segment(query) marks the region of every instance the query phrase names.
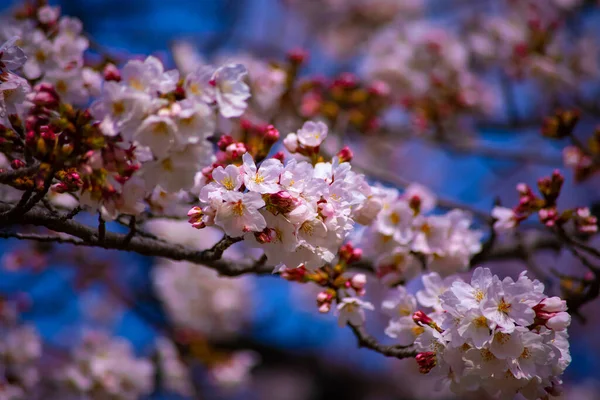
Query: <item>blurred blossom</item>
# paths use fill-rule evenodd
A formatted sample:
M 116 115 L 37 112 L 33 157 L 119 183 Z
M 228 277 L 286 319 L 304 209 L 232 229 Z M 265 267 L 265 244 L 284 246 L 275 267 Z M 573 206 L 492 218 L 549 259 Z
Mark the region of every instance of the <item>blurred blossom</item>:
M 71 363 L 56 373 L 57 383 L 64 385 L 62 389 L 66 393 L 70 393 L 72 399 L 82 399 L 111 398 L 117 400 L 135 400 L 152 392 L 154 384 L 154 367 L 150 360 L 142 358 L 136 358 L 131 347 L 131 343 L 123 338 L 114 337 L 98 332 L 88 332 L 80 345 L 73 350 Z

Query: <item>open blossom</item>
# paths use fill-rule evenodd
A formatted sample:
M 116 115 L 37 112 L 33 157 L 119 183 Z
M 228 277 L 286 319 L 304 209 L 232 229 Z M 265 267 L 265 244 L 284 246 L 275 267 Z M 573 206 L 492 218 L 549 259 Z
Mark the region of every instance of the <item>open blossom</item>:
M 416 310 L 417 303 L 415 297 L 406 291 L 406 287 L 400 286 L 389 292 L 381 307 L 383 312 L 389 316 L 390 320 L 385 330 L 385 334 L 395 339 L 400 346 L 407 346 L 413 344 L 415 340 L 424 330 L 421 326 L 416 325 L 413 319 L 413 315 Z
M 306 147 L 317 147 L 326 139 L 328 131 L 327 125 L 322 122 L 307 121 L 303 126 L 297 133 L 297 136 L 299 144 Z
M 365 314 L 364 310 L 374 310 L 373 304 L 366 302 L 354 297 L 346 297 L 337 305 L 338 319 L 338 323 L 340 327 L 350 324 L 357 326 L 362 325 L 365 319 Z
M 244 82 L 244 78 L 247 74 L 245 67 L 240 64 L 228 64 L 217 69 L 212 77 L 216 91 L 215 95 L 221 114 L 227 118 L 238 117 L 242 115 L 247 107 L 247 100 L 250 96 L 250 91 L 248 85 Z
M 424 288 L 416 293 L 416 297 L 420 305 L 424 307 L 428 307 L 432 308 L 436 311 L 441 311 L 441 300 L 440 296 L 450 287 L 452 286 L 453 282 L 461 280 L 459 277 L 453 276 L 443 278 L 436 272 L 431 272 L 431 273 L 423 275 L 422 280 Z
M 223 196 L 223 202 L 217 206 L 215 219 L 215 223 L 223 228 L 226 234 L 233 237 L 238 237 L 247 232 L 261 232 L 266 226 L 266 222 L 264 218 L 258 210 L 263 207 L 265 203 L 260 194 L 252 192 L 245 193 L 235 192 L 226 192 Z
M 21 48 L 15 45 L 19 38 L 17 37 L 13 37 L 0 46 L 0 75 L 9 71 L 15 71 L 21 67 L 27 61 L 27 57 Z
M 282 173 L 283 167 L 282 163 L 276 159 L 267 159 L 257 168 L 252 157 L 248 152 L 243 155 L 243 167 L 242 165 L 244 183 L 248 190 L 263 194 L 268 193 L 275 193 L 280 191 L 280 186 L 278 183 L 281 172 Z
M 557 298 L 547 298 L 543 293 L 544 287 L 540 282 L 530 280 L 523 272 L 516 281 L 510 278 L 501 280 L 487 269 L 477 267 L 470 284 L 458 280 L 452 283 L 440 297 L 440 316 L 430 315 L 435 319 L 439 329 L 423 325 L 423 331 L 414 342 L 420 354 L 416 357 L 422 372 L 432 374 L 443 382 L 450 383 L 450 389 L 459 395 L 483 388 L 491 397 L 513 398 L 517 393 L 531 400 L 543 397 L 555 390 L 560 383 L 559 377 L 570 361 L 565 328 L 570 320 L 562 315 L 566 313 L 565 303 Z M 556 317 L 556 327 L 549 321 Z

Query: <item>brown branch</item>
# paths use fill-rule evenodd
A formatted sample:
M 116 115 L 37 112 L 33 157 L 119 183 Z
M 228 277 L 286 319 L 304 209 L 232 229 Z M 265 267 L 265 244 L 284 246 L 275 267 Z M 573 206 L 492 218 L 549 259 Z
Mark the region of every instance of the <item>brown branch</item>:
M 378 342 L 378 340 L 369 334 L 363 326 L 354 325 L 351 323 L 347 323 L 357 339 L 358 345 L 361 348 L 367 348 L 386 356 L 401 359 L 416 357 L 417 352 L 410 347 L 406 347 L 390 345 L 384 345 Z
M 14 170 L 0 172 L 0 183 L 5 184 L 10 182 L 17 178 L 19 178 L 33 174 L 39 170 L 40 164 L 36 162 L 36 163 L 30 166 Z
M 142 255 L 166 258 L 177 261 L 188 261 L 196 264 L 200 264 L 215 270 L 223 276 L 237 276 L 250 273 L 261 274 L 271 274 L 274 268 L 267 265 L 255 265 L 255 263 L 235 262 L 224 260 L 219 260 L 224 250 L 230 245 L 242 239 L 232 238 L 221 240 L 215 247 L 202 251 L 149 238 L 134 236 L 128 243 L 124 242 L 127 235 L 107 231 L 103 241 L 99 241 L 99 233 L 96 229 L 72 220 L 64 220 L 59 217 L 55 217 L 42 207 L 35 207 L 20 217 L 18 224 L 41 226 L 57 232 L 66 233 L 80 239 L 82 241 L 67 241 L 59 237 L 52 238 L 48 237 L 42 240 L 116 250 L 135 252 Z M 31 240 L 38 240 L 38 236 L 10 233 L 3 236 Z M 0 212 L 10 210 L 12 205 L 0 204 Z

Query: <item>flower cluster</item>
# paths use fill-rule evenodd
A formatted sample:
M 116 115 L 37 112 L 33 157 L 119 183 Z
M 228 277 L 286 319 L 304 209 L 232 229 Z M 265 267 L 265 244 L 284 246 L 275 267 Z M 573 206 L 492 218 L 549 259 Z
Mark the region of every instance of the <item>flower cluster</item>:
M 109 398 L 117 400 L 136 400 L 141 396 L 150 394 L 154 387 L 154 367 L 150 360 L 135 357 L 129 341 L 121 338 L 116 338 L 97 332 L 91 332 L 85 336 L 81 345 L 74 349 L 71 362 L 58 373 L 56 378 L 58 383 L 64 385 L 65 398 L 67 393 L 71 393 L 81 399 Z
M 31 89 L 29 83 L 24 79 L 15 73 L 19 69 L 23 66 L 27 58 L 22 49 L 15 45 L 18 38 L 14 37 L 3 43 L 0 47 L 0 124 L 7 124 L 9 115 L 21 113 L 22 105 Z M 0 37 L 0 44 L 2 40 Z
M 379 116 L 389 107 L 390 89 L 386 83 L 382 81 L 364 82 L 352 73 L 342 73 L 331 81 L 321 78 L 306 79 L 299 84 L 300 100 L 299 113 L 307 118 L 325 117 L 334 127 L 340 119 L 348 118 L 348 124 L 361 132 L 370 133 L 380 128 Z
M 571 321 L 564 301 L 557 297 L 547 297 L 544 293 L 544 285 L 522 273 L 516 281 L 508 277 L 503 280 L 492 274 L 489 269 L 478 268 L 474 271 L 470 284 L 459 279 L 443 280 L 436 273 L 424 276 L 424 289 L 418 293 L 416 299 L 403 288 L 398 288 L 393 295 L 383 303 L 383 308 L 393 317 L 385 332 L 407 346 L 413 343 L 419 353 L 416 357 L 421 372 L 430 374 L 449 386 L 452 391 L 460 395 L 482 389 L 495 398 L 512 398 L 518 393 L 528 399 L 533 400 L 559 392 L 560 381 L 559 377 L 570 362 L 570 357 L 566 329 Z M 428 315 L 420 311 L 415 312 L 417 299 L 421 305 L 433 308 L 433 312 Z
M 34 7 L 26 9 L 12 18 L 7 18 L 2 21 L 0 31 L 0 42 L 13 39 L 27 57 L 23 62 L 21 70 L 25 78 L 34 81 L 39 81 L 53 85 L 59 95 L 67 102 L 80 105 L 85 105 L 90 97 L 98 94 L 101 83 L 101 75 L 84 65 L 84 52 L 88 49 L 89 43 L 88 39 L 83 36 L 82 24 L 79 19 L 60 15 L 60 8 L 46 5 L 38 8 Z
M 251 305 L 249 301 L 249 286 L 247 278 L 233 279 L 221 278 L 215 271 L 187 262 L 178 262 L 166 260 L 162 260 L 153 268 L 153 282 L 158 296 L 162 302 L 170 319 L 177 328 L 191 330 L 206 337 L 223 339 L 236 334 L 247 320 Z
M 425 5 L 425 0 L 351 0 L 347 1 L 331 0 L 323 0 L 307 2 L 300 0 L 287 0 L 285 1 L 306 15 L 306 19 L 311 22 L 311 27 L 319 32 L 319 36 L 330 50 L 336 54 L 343 56 L 348 56 L 353 54 L 361 47 L 356 44 L 361 44 L 383 26 L 395 21 L 403 22 L 419 16 L 423 12 Z
M 543 84 L 555 86 L 575 86 L 582 80 L 596 78 L 600 72 L 598 61 L 599 48 L 590 37 L 583 36 L 575 39 L 564 28 L 566 11 L 580 5 L 581 0 L 555 1 L 523 0 L 507 2 L 510 8 L 504 13 L 480 18 L 479 25 L 471 29 L 469 41 L 474 55 L 483 62 L 502 66 L 508 74 L 519 78 L 534 77 Z
M 41 339 L 36 329 L 32 326 L 19 323 L 16 304 L 5 300 L 0 300 L 0 398 L 19 400 L 29 398 L 40 379 L 39 362 L 42 352 L 42 346 Z
M 361 237 L 361 246 L 365 251 L 365 256 L 373 258 L 379 277 L 390 283 L 404 282 L 416 276 L 423 265 L 432 270 L 446 276 L 467 268 L 471 257 L 480 251 L 482 232 L 471 228 L 472 218 L 467 212 L 456 209 L 442 215 L 425 215 L 435 207 L 436 201 L 435 196 L 427 189 L 420 185 L 412 184 L 402 195 L 395 189 L 372 187 L 372 191 L 361 210 L 361 217 L 372 221 Z
M 536 196 L 531 187 L 524 183 L 518 183 L 517 188 L 519 195 L 519 204 L 512 209 L 506 207 L 496 206 L 492 211 L 492 215 L 495 219 L 494 229 L 500 232 L 510 230 L 533 214 L 537 214 L 540 222 L 550 228 L 563 229 L 571 220 L 575 228 L 581 233 L 589 235 L 598 232 L 598 219 L 593 215 L 588 207 L 581 207 L 573 209 L 569 209 L 559 212 L 557 206 L 557 201 L 562 189 L 564 178 L 557 169 L 550 177 L 546 177 L 538 179 L 538 190 L 542 196 Z
M 249 94 L 248 86 L 243 82 L 247 71 L 240 64 L 228 64 L 216 69 L 202 64 L 181 81 L 177 70 L 165 71 L 161 62 L 152 56 L 143 61 L 129 61 L 120 72 L 115 69 L 108 74 L 100 96 L 91 106 L 92 115 L 100 121 L 100 128 L 106 137 L 117 137 L 124 145 L 126 155 L 135 161 L 129 163 L 128 171 L 140 170 L 130 178 L 118 175 L 114 178 L 123 183 L 114 208 L 123 213 L 136 215 L 145 209 L 144 198 L 149 194 L 151 204 L 176 195 L 181 190 L 190 190 L 194 185 L 196 173 L 213 161 L 212 146 L 206 139 L 214 134 L 216 123 L 215 109 L 225 118 L 238 117 L 244 112 Z M 91 192 L 84 198 L 90 206 L 98 202 L 105 208 L 107 203 L 101 193 Z M 113 161 L 103 155 L 98 154 L 96 164 L 100 169 Z
M 236 279 L 219 277 L 216 271 L 187 262 L 178 262 L 160 258 L 153 269 L 152 280 L 158 297 L 162 302 L 169 318 L 178 330 L 189 332 L 207 339 L 215 338 L 222 339 L 235 335 L 248 322 L 249 317 L 252 282 L 249 277 L 241 277 Z M 157 220 L 147 224 L 147 229 L 164 240 L 197 249 L 208 248 L 223 235 L 216 228 L 207 228 L 199 238 L 196 230 L 183 221 Z
M 371 79 L 376 79 L 387 83 L 400 102 L 411 114 L 415 126 L 421 130 L 427 130 L 433 127 L 456 124 L 458 118 L 465 115 L 486 113 L 490 112 L 493 105 L 493 98 L 489 88 L 468 69 L 469 51 L 459 39 L 448 30 L 422 23 L 412 23 L 399 28 L 387 28 L 372 39 L 366 57 L 362 66 L 363 74 Z
M 257 165 L 249 152 L 242 155 L 242 166 L 231 164 L 224 167 L 219 166 L 212 171 L 212 180 L 200 190 L 199 198 L 206 206 L 194 207 L 189 213 L 191 223 L 198 228 L 210 225 L 221 227 L 228 236 L 242 237 L 264 250 L 271 264 L 293 268 L 303 265 L 308 269 L 315 269 L 332 260 L 352 227 L 354 212 L 365 199 L 364 193 L 369 187 L 363 177 L 351 171 L 350 164 L 335 156 L 331 162 L 317 162 L 319 146 L 327 135 L 327 127 L 324 123 L 308 121 L 297 133 L 288 135 L 284 142 L 288 149 L 310 157 L 315 161 L 314 166 L 310 163 L 293 159 L 284 165 L 278 158 L 270 158 Z

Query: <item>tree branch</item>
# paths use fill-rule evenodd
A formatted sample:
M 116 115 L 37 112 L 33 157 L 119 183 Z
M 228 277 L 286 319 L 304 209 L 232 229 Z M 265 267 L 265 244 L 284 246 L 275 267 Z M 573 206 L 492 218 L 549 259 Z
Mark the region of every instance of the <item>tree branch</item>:
M 377 339 L 370 335 L 362 325 L 360 326 L 349 323 L 348 324 L 357 339 L 358 346 L 370 349 L 388 357 L 392 357 L 400 359 L 416 357 L 417 352 L 409 347 L 408 348 L 400 346 L 388 345 L 380 344 Z
M 177 261 L 188 261 L 196 264 L 200 264 L 217 271 L 220 275 L 229 276 L 237 276 L 248 273 L 263 274 L 270 274 L 273 270 L 272 266 L 241 262 L 233 262 L 225 260 L 219 260 L 224 250 L 232 244 L 242 239 L 240 238 L 231 238 L 222 240 L 213 248 L 201 251 L 178 245 L 168 243 L 154 239 L 135 236 L 127 243 L 125 239 L 127 235 L 107 231 L 103 241 L 99 241 L 99 234 L 97 230 L 73 220 L 64 220 L 59 217 L 55 217 L 42 207 L 35 207 L 20 217 L 18 223 L 45 227 L 51 230 L 68 234 L 80 239 L 82 241 L 66 241 L 62 238 L 45 237 L 43 240 L 110 249 L 135 252 L 147 256 L 162 257 Z M 30 240 L 39 240 L 38 236 L 10 233 L 2 236 Z M 10 210 L 12 206 L 5 204 L 0 204 L 0 211 Z

